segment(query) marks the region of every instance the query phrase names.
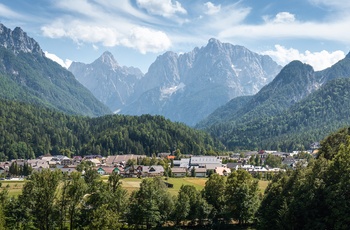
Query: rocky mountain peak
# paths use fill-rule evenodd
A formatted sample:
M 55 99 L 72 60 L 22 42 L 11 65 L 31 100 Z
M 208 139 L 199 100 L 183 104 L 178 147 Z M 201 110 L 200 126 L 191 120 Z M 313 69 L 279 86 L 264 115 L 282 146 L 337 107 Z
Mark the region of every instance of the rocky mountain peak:
M 218 40 L 214 38 L 210 38 L 208 41 L 208 43 L 206 47 L 205 46 L 205 50 L 209 51 L 210 52 L 215 52 L 215 53 L 222 49 L 223 43 L 222 43 Z
M 13 31 L 2 24 L 0 22 L 0 46 L 2 46 L 13 51 L 16 55 L 20 52 L 29 53 L 33 53 L 38 54 L 41 56 L 45 55 L 44 54 L 39 45 L 34 39 L 27 36 L 27 32 L 26 34 L 20 27 L 16 27 Z
M 106 51 L 94 62 L 95 64 L 100 63 L 104 65 L 106 65 L 114 69 L 115 68 L 119 67 L 119 65 L 117 61 L 115 59 L 113 55 L 108 51 Z

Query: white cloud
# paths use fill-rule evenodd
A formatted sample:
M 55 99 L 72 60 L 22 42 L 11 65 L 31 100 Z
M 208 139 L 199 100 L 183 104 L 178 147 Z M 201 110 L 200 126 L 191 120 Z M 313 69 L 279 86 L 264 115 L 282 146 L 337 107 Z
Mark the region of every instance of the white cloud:
M 137 0 L 137 3 L 140 8 L 142 8 L 146 9 L 148 13 L 155 15 L 160 15 L 168 18 L 173 16 L 178 13 L 183 14 L 187 14 L 187 12 L 178 1 L 175 1 L 175 3 L 172 3 L 172 0 Z
M 16 12 L 12 10 L 6 6 L 0 3 L 0 13 L 1 17 L 10 18 L 22 18 L 22 15 L 21 15 Z
M 142 27 L 136 27 L 131 30 L 131 31 L 130 35 L 126 38 L 121 41 L 125 46 L 137 49 L 143 54 L 144 54 L 148 52 L 153 52 L 155 53 L 163 51 L 169 49 L 171 45 L 171 41 L 170 40 L 166 34 L 160 31 L 155 31 L 148 28 Z
M 296 49 L 292 48 L 288 49 L 280 45 L 275 45 L 275 50 L 268 50 L 261 53 L 271 56 L 275 61 L 283 66 L 294 60 L 299 60 L 312 66 L 316 71 L 325 69 L 331 66 L 337 62 L 345 57 L 344 51 L 339 51 L 330 52 L 323 50 L 319 52 L 311 52 L 307 50 L 303 53 Z
M 218 38 L 232 39 L 236 38 L 247 39 L 255 39 L 259 38 L 260 40 L 269 39 L 273 39 L 277 38 L 280 39 L 284 38 L 293 39 L 305 39 L 326 40 L 348 44 L 350 39 L 350 30 L 343 29 L 348 27 L 350 23 L 350 17 L 344 17 L 340 20 L 338 20 L 323 22 L 301 22 L 296 20 L 292 22 L 286 23 L 276 23 L 268 21 L 263 24 L 254 25 L 244 24 L 236 25 L 226 29 L 223 29 L 219 34 Z
M 206 2 L 205 4 L 204 2 L 204 7 L 205 5 L 207 12 L 206 10 L 205 14 L 210 15 L 216 14 L 220 12 L 221 8 L 221 5 L 220 4 L 216 6 L 211 2 Z
M 240 24 L 244 21 L 244 20 L 249 14 L 251 10 L 251 8 L 247 7 L 242 7 L 238 4 L 232 4 L 224 6 L 220 7 L 220 13 L 216 14 L 208 14 L 204 17 L 202 17 L 201 25 L 200 29 L 203 31 L 207 31 L 211 33 L 210 37 L 216 36 L 216 34 L 214 33 L 220 32 L 227 29 L 227 28 L 231 28 Z
M 69 37 L 77 43 L 82 42 L 96 43 L 100 42 L 105 46 L 111 47 L 115 46 L 119 44 L 118 38 L 121 36 L 116 29 L 109 27 L 105 27 L 97 25 L 91 25 L 91 24 L 78 21 L 65 22 L 61 21 L 57 21 L 50 25 L 44 26 L 43 25 L 42 30 L 44 35 L 53 38 Z
M 64 61 L 56 55 L 48 52 L 49 51 L 44 51 L 46 57 L 52 60 L 53 61 L 54 61 L 63 67 L 67 69 L 68 69 L 72 62 L 71 60 L 67 59 Z
M 82 0 L 79 4 L 75 2 L 71 4 L 71 0 L 62 0 L 55 5 L 62 10 L 70 12 L 68 17 L 68 13 L 41 27 L 44 36 L 52 38 L 70 38 L 78 44 L 91 43 L 95 50 L 100 45 L 108 47 L 120 46 L 125 46 L 137 49 L 142 53 L 153 52 L 160 52 L 170 48 L 171 42 L 166 32 L 151 28 L 156 26 L 158 21 L 146 14 L 133 8 L 128 0 L 119 0 L 117 3 L 104 0 L 97 0 L 93 2 L 86 0 Z M 166 8 L 168 13 L 181 11 L 177 2 L 171 6 L 175 7 L 172 11 Z M 162 20 L 158 26 L 162 26 Z M 172 4 L 170 0 L 168 3 Z
M 272 19 L 271 20 L 269 16 L 263 16 L 263 18 L 268 24 L 268 22 L 275 23 L 292 23 L 296 21 L 295 16 L 295 15 L 288 12 L 280 12 Z
M 124 31 L 117 31 L 117 28 L 111 27 L 103 27 L 96 25 L 87 24 L 79 21 L 65 22 L 58 21 L 50 25 L 42 27 L 43 35 L 53 38 L 69 37 L 77 43 L 94 43 L 95 48 L 97 43 L 101 43 L 105 46 L 109 47 L 113 47 L 118 45 L 122 45 L 139 50 L 143 54 L 150 52 L 157 53 L 166 50 L 171 46 L 171 42 L 168 36 L 164 32 L 150 29 L 145 27 L 134 27 Z

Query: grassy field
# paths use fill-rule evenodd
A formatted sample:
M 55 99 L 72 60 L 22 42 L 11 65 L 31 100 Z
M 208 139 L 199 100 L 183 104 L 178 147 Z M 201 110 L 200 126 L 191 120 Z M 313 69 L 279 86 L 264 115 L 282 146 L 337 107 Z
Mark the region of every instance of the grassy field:
M 181 185 L 191 185 L 195 186 L 197 190 L 202 190 L 204 187 L 207 180 L 207 178 L 200 178 L 187 177 L 183 178 L 167 178 L 169 179 L 164 181 L 171 183 L 175 186 L 173 188 L 169 188 L 169 192 L 173 195 L 177 195 L 180 189 Z M 122 181 L 122 185 L 127 191 L 131 193 L 133 191 L 138 189 L 142 180 L 143 179 L 135 178 L 125 178 L 120 181 Z M 262 193 L 263 193 L 268 185 L 269 181 L 259 181 L 259 187 Z
M 24 185 L 25 181 L 21 180 L 23 181 L 0 181 L 2 186 L 1 185 L 0 191 L 6 188 L 8 189 L 10 197 L 11 196 L 17 196 L 22 193 L 22 189 Z
M 173 195 L 177 195 L 182 184 L 183 185 L 193 185 L 199 191 L 203 189 L 207 180 L 207 178 L 200 178 L 186 177 L 184 178 L 169 178 L 165 181 L 170 183 L 174 185 L 174 187 L 173 188 L 169 188 L 169 192 Z M 9 195 L 12 196 L 17 196 L 22 193 L 22 189 L 24 185 L 25 181 L 1 181 L 2 185 L 0 189 L 0 191 L 7 187 L 9 191 Z M 133 191 L 138 190 L 140 186 L 142 179 L 136 178 L 124 178 L 121 180 L 122 184 L 123 188 L 124 188 L 130 193 Z M 262 192 L 264 192 L 269 182 L 267 181 L 259 181 L 259 186 Z M 104 176 L 102 180 L 106 181 L 108 180 L 108 176 Z

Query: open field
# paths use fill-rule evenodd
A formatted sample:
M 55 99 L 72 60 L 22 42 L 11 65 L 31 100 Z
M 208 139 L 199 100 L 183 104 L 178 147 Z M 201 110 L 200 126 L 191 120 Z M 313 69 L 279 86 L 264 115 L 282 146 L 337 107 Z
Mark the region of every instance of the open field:
M 173 188 L 169 188 L 169 192 L 173 195 L 177 195 L 180 189 L 181 185 L 193 185 L 199 191 L 203 189 L 207 180 L 207 178 L 200 178 L 187 177 L 183 178 L 167 178 L 169 179 L 165 181 L 174 185 L 174 187 Z M 135 178 L 124 178 L 120 181 L 122 181 L 122 185 L 127 191 L 131 193 L 133 191 L 138 189 L 142 180 L 143 179 Z M 269 181 L 259 181 L 259 187 L 263 193 L 268 185 Z
M 25 181 L 24 180 L 16 181 L 4 180 L 6 181 L 0 181 L 1 185 L 0 191 L 1 191 L 6 188 L 8 189 L 10 197 L 11 196 L 17 196 L 21 194 L 22 193 L 22 189 L 25 183 Z
M 259 180 L 259 187 L 262 193 L 264 193 L 269 183 L 269 181 L 267 181 Z
M 207 180 L 207 178 L 198 178 L 187 177 L 183 178 L 169 178 L 165 181 L 170 183 L 174 185 L 174 187 L 173 188 L 169 188 L 169 192 L 173 195 L 177 195 L 179 190 L 180 190 L 181 185 L 193 185 L 199 191 L 203 189 Z M 11 181 L 5 180 L 7 181 L 1 181 L 2 185 L 0 189 L 0 191 L 7 187 L 9 191 L 9 195 L 12 196 L 17 196 L 21 194 L 25 181 Z M 138 190 L 140 186 L 142 179 L 136 178 L 124 178 L 120 181 L 122 182 L 123 189 L 124 188 L 130 193 L 133 191 Z M 264 192 L 269 182 L 267 181 L 259 181 L 259 186 L 262 192 Z M 108 177 L 104 176 L 104 181 L 108 181 Z

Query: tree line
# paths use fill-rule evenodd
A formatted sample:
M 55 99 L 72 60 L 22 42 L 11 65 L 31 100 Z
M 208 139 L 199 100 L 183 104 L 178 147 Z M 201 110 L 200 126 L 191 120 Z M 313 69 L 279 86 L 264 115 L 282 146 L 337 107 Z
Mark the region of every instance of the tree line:
M 139 190 L 128 193 L 122 186 L 119 174 L 114 173 L 109 176 L 107 181 L 102 181 L 96 170 L 91 167 L 86 167 L 84 176 L 81 172 L 74 172 L 70 175 L 63 174 L 58 171 L 44 170 L 32 173 L 22 190 L 22 194 L 17 197 L 9 197 L 5 188 L 0 194 L 0 229 L 40 229 L 44 230 L 55 229 L 123 229 L 127 228 L 148 229 L 165 226 L 214 226 L 218 227 L 224 224 L 229 224 L 234 220 L 241 224 L 253 222 L 254 214 L 259 206 L 259 191 L 257 182 L 247 171 L 236 171 L 227 178 L 214 174 L 209 178 L 203 190 L 199 191 L 192 185 L 182 185 L 177 195 L 171 195 L 163 179 L 159 177 L 142 179 Z
M 180 123 L 175 123 L 161 116 L 155 116 L 147 115 L 139 116 L 111 115 L 95 118 L 69 115 L 41 107 L 5 100 L 0 100 L 0 161 L 11 159 L 32 159 L 38 156 L 50 153 L 53 155 L 63 154 L 68 156 L 79 155 L 88 155 L 93 154 L 105 156 L 119 154 L 145 154 L 150 156 L 154 153 L 175 151 L 173 150 L 178 149 L 183 153 L 194 154 L 206 154 L 211 151 L 223 149 L 223 145 L 208 134 L 202 131 L 198 131 Z
M 348 215 L 350 204 L 349 184 L 350 180 L 350 128 L 346 128 L 326 138 L 323 142 L 316 160 L 310 160 L 308 166 L 299 165 L 297 169 L 278 173 L 273 177 L 264 194 L 259 190 L 258 183 L 247 171 L 241 170 L 233 171 L 228 177 L 212 174 L 205 183 L 203 190 L 199 191 L 192 185 L 182 185 L 177 195 L 171 195 L 166 185 L 161 177 L 142 179 L 139 189 L 129 193 L 123 188 L 119 175 L 113 174 L 105 181 L 101 180 L 100 176 L 90 165 L 86 165 L 70 175 L 48 170 L 32 173 L 23 188 L 22 194 L 17 197 L 9 197 L 6 188 L 0 194 L 0 229 L 124 229 L 128 228 L 141 229 L 149 229 L 167 226 L 216 229 L 231 228 L 233 224 L 260 229 L 347 229 L 350 224 L 350 219 Z M 79 171 L 85 171 L 84 175 Z

